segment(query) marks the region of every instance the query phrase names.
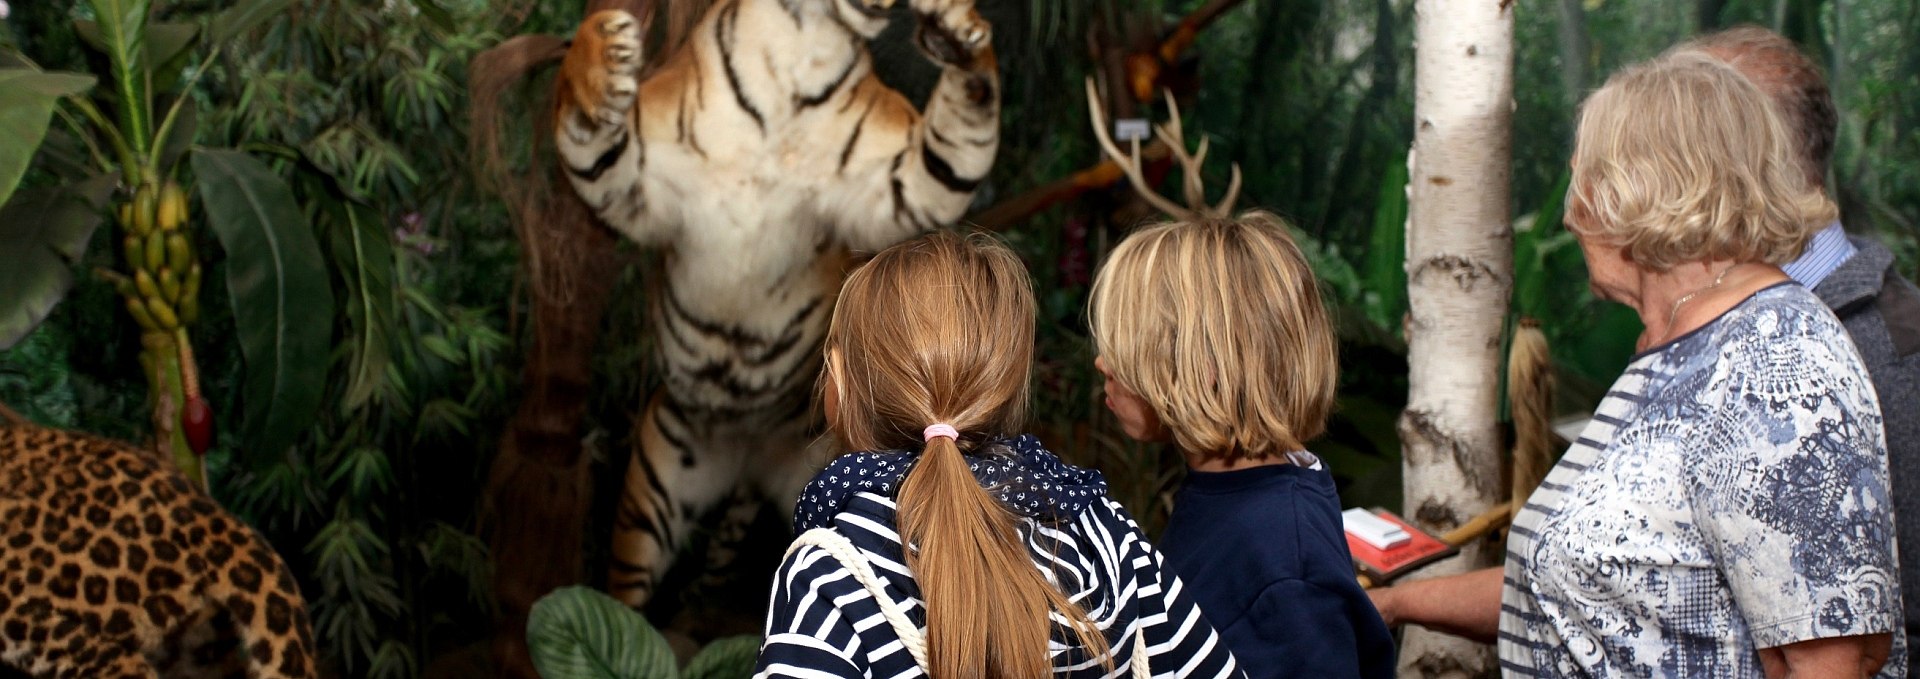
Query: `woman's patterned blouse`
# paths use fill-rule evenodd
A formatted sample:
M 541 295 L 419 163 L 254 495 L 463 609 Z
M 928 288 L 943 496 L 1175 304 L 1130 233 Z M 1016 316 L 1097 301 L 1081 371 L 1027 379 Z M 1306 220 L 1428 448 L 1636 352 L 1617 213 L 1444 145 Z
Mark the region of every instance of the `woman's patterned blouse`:
M 1761 290 L 1710 324 L 1636 357 L 1599 406 L 1592 422 L 1517 515 L 1509 542 L 1499 644 L 1506 676 L 1597 676 L 1762 677 L 1757 650 L 1819 638 L 1891 632 L 1903 628 L 1881 411 L 1860 358 L 1843 328 L 1817 298 L 1795 283 Z M 1894 634 L 1895 648 L 1880 677 L 1905 676 L 1904 634 Z

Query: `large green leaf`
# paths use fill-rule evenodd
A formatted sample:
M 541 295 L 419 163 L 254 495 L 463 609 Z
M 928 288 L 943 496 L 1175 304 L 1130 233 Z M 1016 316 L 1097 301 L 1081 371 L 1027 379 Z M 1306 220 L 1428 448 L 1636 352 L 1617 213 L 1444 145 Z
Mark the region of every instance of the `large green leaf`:
M 293 4 L 293 0 L 243 0 L 214 17 L 210 30 L 210 39 L 216 45 L 228 41 L 267 20 L 281 14 Z
M 46 133 L 55 107 L 61 97 L 82 92 L 92 87 L 95 78 L 87 75 L 39 71 L 24 69 L 0 69 L 0 139 L 8 140 L 0 146 L 0 205 L 4 205 L 23 177 Z
M 589 588 L 576 586 L 557 589 L 534 603 L 528 617 L 528 648 L 534 665 L 544 679 L 674 679 L 677 674 L 672 653 L 665 639 L 638 613 L 604 594 Z
M 0 351 L 10 348 L 38 326 L 66 294 L 72 283 L 72 270 L 101 221 L 105 206 L 115 186 L 115 176 L 105 175 L 63 187 L 24 190 L 0 210 L 0 292 Z
M 738 635 L 713 641 L 692 658 L 681 674 L 681 679 L 747 679 L 752 676 L 762 638 L 750 635 Z
M 190 150 L 197 132 L 198 120 L 197 107 L 188 102 L 179 109 L 178 115 L 166 138 L 157 142 L 159 158 L 157 166 L 163 174 L 171 174 L 172 169 L 185 157 Z
M 339 407 L 351 411 L 365 403 L 385 384 L 390 361 L 396 302 L 394 288 L 393 256 L 390 232 L 382 228 L 380 214 L 363 205 L 348 200 L 339 211 L 332 240 L 335 267 L 346 279 L 347 308 L 353 339 L 346 392 Z
M 199 32 L 199 28 L 196 24 L 181 22 L 158 22 L 146 25 L 142 45 L 145 63 L 151 65 L 157 70 L 170 66 L 174 67 L 183 66 L 183 61 Z M 111 47 L 97 22 L 80 20 L 74 22 L 77 34 L 90 46 L 104 53 L 110 53 Z
M 1407 192 L 1408 171 L 1405 162 L 1394 162 L 1389 165 L 1380 185 L 1374 212 L 1374 222 L 1363 264 L 1364 288 L 1367 292 L 1365 307 L 1369 319 L 1397 335 L 1402 324 L 1401 317 L 1406 312 L 1408 283 L 1405 268 L 1408 207 Z
M 95 13 L 99 35 L 99 47 L 108 57 L 113 73 L 114 87 L 123 126 L 136 153 L 145 152 L 148 136 L 152 133 L 147 92 L 148 60 L 146 56 L 146 27 L 150 0 L 88 0 Z
M 209 221 L 227 254 L 227 282 L 245 367 L 242 389 L 244 438 L 259 464 L 279 458 L 319 411 L 330 348 L 333 302 L 324 262 L 310 226 L 283 179 L 263 163 L 242 152 L 229 150 L 199 150 L 190 155 L 196 182 Z
M 1562 225 L 1564 197 L 1570 182 L 1570 174 L 1564 173 L 1554 188 L 1549 191 L 1545 203 L 1535 212 L 1529 228 L 1515 233 L 1514 240 L 1515 283 L 1513 293 L 1513 305 L 1517 313 L 1538 318 L 1546 316 L 1549 312 L 1548 290 L 1552 288 L 1567 289 L 1565 276 L 1573 272 L 1554 265 L 1563 263 L 1552 257 L 1570 236 Z

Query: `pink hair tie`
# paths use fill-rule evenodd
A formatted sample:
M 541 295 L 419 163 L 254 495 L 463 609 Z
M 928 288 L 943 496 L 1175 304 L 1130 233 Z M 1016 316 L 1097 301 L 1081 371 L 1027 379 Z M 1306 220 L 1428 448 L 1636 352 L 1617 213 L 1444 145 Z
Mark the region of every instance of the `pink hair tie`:
M 936 423 L 925 428 L 923 432 L 923 440 L 930 441 L 937 437 L 944 437 L 957 440 L 958 436 L 958 432 L 952 425 L 943 423 Z

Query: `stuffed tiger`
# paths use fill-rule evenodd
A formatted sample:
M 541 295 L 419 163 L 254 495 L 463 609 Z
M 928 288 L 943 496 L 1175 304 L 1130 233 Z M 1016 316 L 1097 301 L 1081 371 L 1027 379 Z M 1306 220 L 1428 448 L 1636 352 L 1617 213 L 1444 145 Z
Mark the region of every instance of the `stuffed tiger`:
M 810 412 L 810 389 L 821 366 L 819 348 L 851 251 L 874 250 L 959 219 L 990 167 L 998 146 L 999 81 L 988 25 L 968 0 L 909 0 L 919 22 L 915 42 L 943 71 L 923 113 L 875 77 L 865 43 L 884 29 L 891 0 L 722 0 L 705 14 L 682 47 L 642 81 L 640 24 L 624 11 L 596 12 L 579 28 L 564 60 L 556 136 L 559 156 L 576 191 L 604 222 L 639 244 L 664 248 L 665 281 L 651 308 L 664 382 L 641 415 L 615 528 L 610 592 L 629 605 L 642 606 L 696 519 L 737 493 L 772 501 L 788 512 L 802 484 L 827 457 Z

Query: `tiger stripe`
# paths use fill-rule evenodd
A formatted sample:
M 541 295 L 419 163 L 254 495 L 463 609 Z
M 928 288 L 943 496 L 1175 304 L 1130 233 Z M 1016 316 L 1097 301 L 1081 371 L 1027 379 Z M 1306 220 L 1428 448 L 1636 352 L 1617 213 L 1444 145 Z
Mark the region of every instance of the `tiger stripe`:
M 809 397 L 832 304 L 852 252 L 874 250 L 959 219 L 989 172 L 998 144 L 998 75 L 986 25 L 968 0 L 911 0 L 927 55 L 949 59 L 923 112 L 877 79 L 865 43 L 884 30 L 889 16 L 878 0 L 718 0 L 655 70 L 641 74 L 638 22 L 620 12 L 598 12 L 580 25 L 563 64 L 556 147 L 575 191 L 606 224 L 637 244 L 664 248 L 662 284 L 649 301 L 662 384 L 639 414 L 622 498 L 617 505 L 609 589 L 629 605 L 642 605 L 695 523 L 732 497 L 773 501 L 783 511 L 828 451 Z

